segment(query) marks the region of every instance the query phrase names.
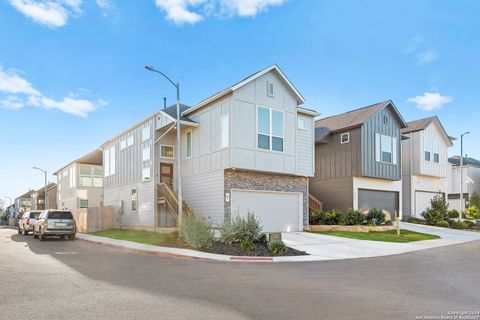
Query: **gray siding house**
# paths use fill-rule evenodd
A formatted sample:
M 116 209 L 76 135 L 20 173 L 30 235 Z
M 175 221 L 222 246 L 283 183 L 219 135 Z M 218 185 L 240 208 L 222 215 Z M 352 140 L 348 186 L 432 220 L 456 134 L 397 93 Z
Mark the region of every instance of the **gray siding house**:
M 220 227 L 234 215 L 245 215 L 251 211 L 261 218 L 265 232 L 284 231 L 299 231 L 308 225 L 308 178 L 314 175 L 314 136 L 313 123 L 317 112 L 299 107 L 305 100 L 276 64 L 256 73 L 191 107 L 181 105 L 181 154 L 183 199 L 186 207 L 211 219 L 216 227 Z M 138 228 L 175 227 L 177 219 L 175 205 L 177 185 L 176 153 L 176 106 L 171 106 L 153 114 L 102 145 L 105 168 L 104 200 L 106 205 L 117 206 L 123 224 Z
M 309 181 L 311 194 L 323 202 L 323 206 L 325 210 L 333 209 L 346 210 L 350 208 L 366 211 L 372 208 L 383 209 L 393 218 L 395 211 L 402 212 L 401 136 L 400 129 L 407 127 L 405 122 L 391 100 L 315 121 L 315 155 L 316 169 L 315 176 Z
M 82 208 L 97 207 L 101 206 L 103 198 L 103 176 L 102 153 L 99 148 L 73 161 L 59 169 L 53 174 L 57 176 L 57 195 L 56 200 L 58 208 L 73 211 Z
M 19 212 L 26 212 L 31 210 L 32 206 L 32 195 L 37 191 L 33 190 L 29 190 L 29 191 L 16 198 L 14 202 L 16 210 Z
M 45 186 L 31 193 L 31 210 L 46 210 L 45 195 Z M 57 209 L 57 204 L 55 200 L 56 197 L 57 187 L 56 183 L 51 182 L 47 184 L 47 193 L 46 191 L 48 202 L 48 209 Z
M 460 156 L 456 155 L 451 157 L 448 159 L 449 165 L 447 178 L 448 182 L 448 197 L 449 209 L 455 209 L 460 212 L 462 206 L 464 209 L 469 207 L 469 199 L 474 192 L 480 194 L 480 160 L 469 157 L 464 157 L 463 162 L 463 185 L 462 187 L 464 204 L 461 204 L 460 187 L 461 182 L 460 163 Z

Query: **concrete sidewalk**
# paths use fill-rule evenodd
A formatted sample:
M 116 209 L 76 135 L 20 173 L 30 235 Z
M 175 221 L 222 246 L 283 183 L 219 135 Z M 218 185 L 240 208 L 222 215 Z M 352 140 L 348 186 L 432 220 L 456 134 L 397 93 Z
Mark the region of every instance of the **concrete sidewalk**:
M 294 262 L 317 261 L 349 259 L 385 256 L 463 243 L 471 241 L 480 240 L 480 233 L 441 228 L 405 223 L 401 223 L 401 228 L 408 230 L 438 235 L 441 239 L 430 240 L 406 243 L 396 243 L 350 239 L 304 232 L 286 233 L 282 235 L 284 242 L 292 248 L 306 252 L 310 255 L 285 257 L 240 257 L 208 253 L 194 250 L 168 247 L 164 247 L 102 237 L 79 233 L 76 238 L 99 244 L 158 254 L 221 261 L 264 262 Z

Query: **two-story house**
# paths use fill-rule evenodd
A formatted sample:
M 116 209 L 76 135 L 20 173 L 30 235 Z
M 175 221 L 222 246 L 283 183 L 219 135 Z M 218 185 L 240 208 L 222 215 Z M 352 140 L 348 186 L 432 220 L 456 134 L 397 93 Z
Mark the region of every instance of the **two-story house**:
M 73 211 L 81 208 L 98 207 L 101 205 L 103 198 L 103 171 L 102 152 L 97 149 L 69 163 L 58 170 L 54 174 L 57 178 L 57 197 L 56 201 L 59 209 L 71 210 Z
M 453 146 L 452 139 L 447 133 L 438 118 L 435 116 L 430 118 L 421 119 L 407 123 L 407 128 L 402 129 L 402 134 L 410 139 L 402 140 L 403 154 L 402 158 L 403 186 L 403 209 L 404 219 L 411 217 L 422 218 L 421 214 L 429 207 L 431 199 L 438 195 L 446 197 L 447 189 L 448 153 L 448 148 Z
M 316 169 L 315 176 L 310 179 L 310 192 L 323 203 L 324 210 L 336 209 L 345 211 L 351 208 L 365 212 L 373 208 L 382 209 L 393 219 L 396 211 L 401 215 L 402 211 L 401 138 L 401 130 L 407 126 L 405 122 L 392 101 L 388 100 L 359 109 L 315 121 L 315 155 Z
M 480 194 L 480 160 L 469 157 L 464 157 L 463 162 L 463 200 L 464 198 L 463 209 L 468 208 L 469 204 L 469 200 L 473 192 Z M 456 155 L 449 158 L 448 160 L 449 164 L 448 173 L 448 197 L 449 209 L 455 209 L 461 211 L 460 192 L 461 171 L 460 166 L 460 156 Z
M 181 106 L 181 154 L 183 199 L 190 209 L 211 219 L 217 228 L 236 215 L 244 216 L 250 211 L 261 218 L 264 232 L 299 231 L 308 225 L 308 178 L 314 175 L 314 137 L 313 122 L 317 112 L 299 107 L 305 100 L 277 65 L 273 65 L 250 76 L 191 107 Z M 131 227 L 166 227 L 175 226 L 177 218 L 175 214 L 177 182 L 176 141 L 176 106 L 171 106 L 154 114 L 102 145 L 105 167 L 105 204 L 117 206 L 122 214 L 122 223 Z
M 53 182 L 49 182 L 45 189 L 45 186 L 37 190 L 31 194 L 31 210 L 45 210 L 48 204 L 48 209 L 57 209 L 56 197 L 57 189 L 57 184 Z M 48 202 L 47 204 L 45 200 L 47 198 Z
M 27 192 L 21 195 L 15 199 L 14 203 L 17 211 L 19 212 L 23 212 L 30 211 L 32 207 L 32 196 L 36 191 L 31 189 Z

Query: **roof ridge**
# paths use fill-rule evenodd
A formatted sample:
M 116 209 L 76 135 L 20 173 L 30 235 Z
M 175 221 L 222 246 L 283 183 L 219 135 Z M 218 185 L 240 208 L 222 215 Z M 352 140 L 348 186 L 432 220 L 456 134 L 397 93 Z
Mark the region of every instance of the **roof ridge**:
M 373 107 L 379 105 L 392 102 L 390 101 L 392 100 L 387 100 L 379 102 L 370 105 L 358 108 L 345 112 L 334 115 L 320 119 L 319 119 L 314 122 L 319 122 L 325 120 L 330 119 L 335 117 L 344 115 L 362 110 Z

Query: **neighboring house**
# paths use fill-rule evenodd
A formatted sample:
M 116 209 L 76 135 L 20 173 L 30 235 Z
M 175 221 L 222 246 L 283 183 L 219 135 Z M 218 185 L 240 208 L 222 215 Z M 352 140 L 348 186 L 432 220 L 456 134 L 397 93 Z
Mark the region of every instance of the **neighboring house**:
M 438 195 L 445 196 L 448 191 L 447 184 L 447 173 L 449 168 L 448 161 L 448 148 L 453 146 L 453 139 L 447 133 L 438 118 L 435 116 L 406 123 L 408 124 L 407 128 L 402 129 L 402 134 L 409 138 L 402 141 L 403 154 L 402 158 L 403 184 L 403 218 L 413 217 L 422 218 L 421 214 L 429 207 L 431 199 Z
M 15 202 L 16 210 L 19 212 L 23 212 L 30 211 L 32 207 L 32 195 L 37 191 L 33 190 L 29 190 L 29 191 L 16 198 L 14 204 Z
M 57 183 L 58 187 L 57 196 L 57 204 L 59 209 L 72 210 L 76 210 L 81 208 L 100 207 L 103 199 L 103 169 L 102 152 L 97 149 L 69 163 L 54 173 L 57 177 Z
M 211 219 L 216 227 L 220 227 L 235 215 L 245 216 L 249 211 L 261 217 L 265 232 L 288 231 L 301 231 L 308 225 L 308 178 L 314 174 L 314 141 L 313 118 L 317 115 L 315 111 L 298 107 L 305 99 L 275 64 L 259 72 L 191 107 L 181 106 L 182 185 L 183 199 L 194 212 L 202 214 Z M 176 106 L 171 106 L 154 114 L 102 145 L 105 167 L 104 204 L 116 206 L 122 214 L 121 222 L 132 227 L 144 228 L 176 226 L 176 211 L 177 172 L 176 163 Z
M 31 194 L 31 210 L 45 210 L 45 186 L 44 186 Z M 48 199 L 51 199 L 51 194 L 55 193 L 55 188 L 56 184 L 52 182 L 51 182 L 47 184 L 47 193 Z M 52 203 L 48 203 L 48 209 L 56 209 L 56 203 L 54 202 L 50 202 Z
M 463 193 L 464 203 L 463 208 L 467 208 L 469 206 L 468 201 L 473 192 L 480 194 L 480 161 L 474 158 L 464 157 L 463 162 Z M 449 209 L 455 209 L 459 211 L 461 210 L 460 193 L 460 181 L 461 177 L 460 170 L 460 156 L 453 156 L 448 159 L 450 166 L 448 171 L 449 175 L 448 180 L 448 197 Z
M 337 115 L 315 121 L 315 176 L 310 179 L 310 192 L 323 203 L 324 210 L 337 209 L 345 211 L 351 208 L 365 212 L 373 208 L 381 209 L 390 214 L 393 220 L 395 211 L 402 213 L 401 150 L 401 130 L 407 126 L 405 122 L 392 101 L 388 100 L 383 102 Z
M 47 196 L 48 202 L 47 202 L 49 209 L 57 209 L 57 199 L 58 185 L 55 183 L 51 184 L 50 184 L 47 189 Z

